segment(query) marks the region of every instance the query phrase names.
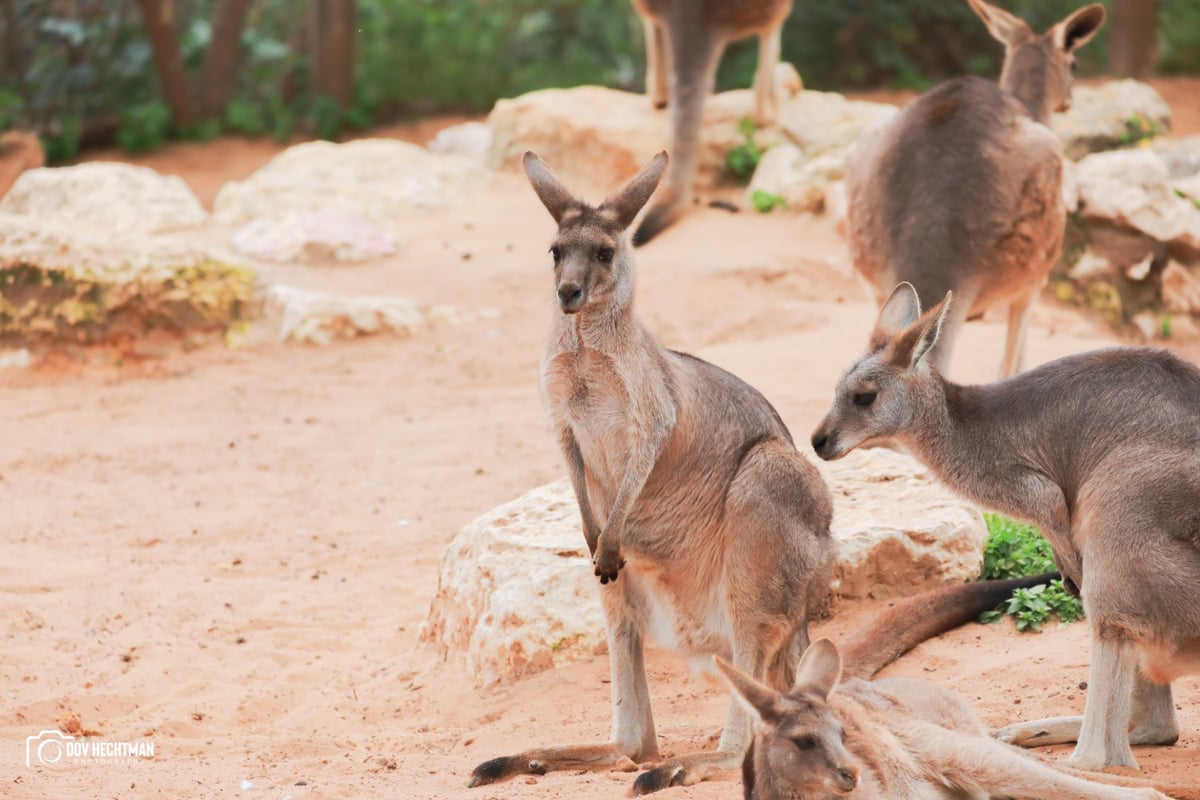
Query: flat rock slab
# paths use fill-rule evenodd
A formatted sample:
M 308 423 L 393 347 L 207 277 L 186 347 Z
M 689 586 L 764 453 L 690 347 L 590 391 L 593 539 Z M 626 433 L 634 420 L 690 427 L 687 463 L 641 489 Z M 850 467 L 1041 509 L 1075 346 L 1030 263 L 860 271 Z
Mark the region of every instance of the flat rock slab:
M 1166 102 L 1150 85 L 1130 79 L 1105 82 L 1097 86 L 1075 86 L 1072 91 L 1071 108 L 1066 112 L 1054 115 L 1051 120 L 1051 126 L 1063 144 L 1064 154 L 1069 158 L 1077 160 L 1091 153 L 1123 147 L 1135 141 L 1166 135 L 1171 131 L 1171 112 Z
M 442 560 L 438 587 L 421 639 L 435 644 L 446 658 L 463 659 L 469 672 L 484 685 L 521 677 L 593 655 L 604 645 L 603 617 L 599 597 L 600 585 L 593 572 L 581 530 L 577 506 L 568 482 L 563 480 L 536 489 L 479 517 L 456 534 Z M 835 570 L 834 594 L 847 598 L 905 596 L 942 584 L 972 580 L 980 572 L 986 529 L 979 510 L 940 487 L 911 457 L 885 450 L 856 451 L 842 461 L 818 464 L 834 495 L 835 515 L 832 529 L 841 551 Z

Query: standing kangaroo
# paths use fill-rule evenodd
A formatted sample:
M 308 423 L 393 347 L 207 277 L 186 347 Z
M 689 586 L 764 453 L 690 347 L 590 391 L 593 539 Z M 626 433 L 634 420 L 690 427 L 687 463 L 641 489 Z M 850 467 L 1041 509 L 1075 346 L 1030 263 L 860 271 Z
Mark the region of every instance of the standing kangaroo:
M 1084 716 L 1020 724 L 1001 731 L 1003 739 L 1029 746 L 1077 741 L 1070 765 L 1086 769 L 1137 765 L 1129 744 L 1174 744 L 1179 734 L 1170 681 L 1200 671 L 1200 376 L 1200 370 L 1165 351 L 1148 348 L 1111 348 L 1065 357 L 992 385 L 957 385 L 943 378 L 927 358 L 950 311 L 950 294 L 923 315 L 913 286 L 901 283 L 883 305 L 866 353 L 841 377 L 833 405 L 811 439 L 820 458 L 836 460 L 860 445 L 894 442 L 911 452 L 951 489 L 984 506 L 1038 525 L 1051 545 L 1062 573 L 1079 587 L 1091 632 L 1091 660 Z
M 1072 776 L 991 738 L 967 701 L 953 692 L 926 681 L 910 679 L 866 680 L 873 676 L 874 668 L 842 681 L 843 660 L 837 647 L 828 638 L 813 642 L 798 666 L 796 683 L 786 694 L 767 687 L 716 657 L 718 666 L 732 687 L 759 719 L 758 731 L 743 766 L 744 800 L 967 800 L 987 800 L 994 797 L 1039 798 L 1043 800 L 1171 800 L 1153 788 L 1130 788 Z M 885 646 L 896 630 L 874 625 L 867 638 Z M 844 662 L 853 671 L 853 653 Z
M 1063 159 L 1059 140 L 1047 126 L 1051 113 L 1069 108 L 1075 51 L 1094 36 L 1106 18 L 1103 6 L 1089 4 L 1039 36 L 1025 22 L 981 0 L 967 0 L 994 36 L 1006 46 L 999 86 L 974 76 L 951 80 L 918 97 L 884 126 L 872 128 L 858 140 L 847 172 L 847 229 L 854 267 L 872 287 L 879 303 L 900 280 L 912 283 L 924 303 L 934 303 L 952 289 L 957 300 L 943 326 L 941 342 L 932 357 L 943 370 L 947 367 L 954 339 L 961 324 L 994 306 L 1008 305 L 1008 328 L 1000 376 L 1007 377 L 1020 371 L 1029 312 L 1061 250 L 1066 218 L 1062 188 Z
M 559 227 L 551 247 L 558 307 L 542 362 L 541 387 L 579 505 L 584 533 L 600 579 L 612 678 L 612 731 L 609 743 L 537 749 L 479 764 L 472 775 L 472 787 L 521 774 L 567 769 L 607 769 L 620 763 L 658 761 L 658 750 L 644 666 L 644 640 L 651 631 L 660 643 L 692 655 L 720 654 L 768 685 L 787 686 L 808 639 L 807 618 L 828 592 L 834 546 L 829 529 L 832 511 L 830 494 L 816 468 L 799 453 L 778 414 L 761 394 L 729 373 L 702 360 L 663 348 L 634 316 L 634 259 L 626 230 L 655 189 L 668 163 L 662 152 L 622 189 L 595 208 L 574 198 L 549 167 L 532 153 L 525 153 L 524 166 L 535 191 Z M 717 751 L 681 755 L 636 778 L 635 795 L 702 780 L 713 773 L 738 766 L 750 738 L 749 718 L 740 704 L 732 703 Z
M 647 213 L 634 236 L 635 244 L 643 244 L 675 222 L 690 204 L 699 153 L 705 101 L 714 89 L 717 70 L 725 47 L 731 41 L 755 34 L 759 37 L 759 59 L 754 83 L 756 115 L 763 125 L 775 121 L 778 111 L 774 69 L 780 57 L 782 27 L 794 0 L 632 0 L 644 23 L 647 55 L 647 92 L 657 108 L 669 104 L 671 119 L 671 146 L 674 161 L 663 193 Z

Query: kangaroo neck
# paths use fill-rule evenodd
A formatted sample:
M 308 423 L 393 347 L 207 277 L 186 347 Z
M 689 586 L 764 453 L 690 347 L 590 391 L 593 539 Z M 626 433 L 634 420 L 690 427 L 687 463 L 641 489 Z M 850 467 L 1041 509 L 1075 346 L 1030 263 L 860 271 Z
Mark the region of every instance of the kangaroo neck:
M 597 308 L 585 309 L 573 315 L 558 312 L 558 327 L 560 341 L 564 349 L 576 351 L 585 349 L 616 356 L 629 350 L 631 345 L 641 344 L 644 338 L 642 327 L 634 315 L 631 302 L 622 305 L 610 304 Z
M 1039 70 L 1032 70 L 1018 68 L 1006 58 L 999 83 L 1000 88 L 1013 96 L 1023 104 L 1034 121 L 1048 126 L 1051 114 L 1046 101 L 1046 89 L 1044 77 L 1045 65 Z

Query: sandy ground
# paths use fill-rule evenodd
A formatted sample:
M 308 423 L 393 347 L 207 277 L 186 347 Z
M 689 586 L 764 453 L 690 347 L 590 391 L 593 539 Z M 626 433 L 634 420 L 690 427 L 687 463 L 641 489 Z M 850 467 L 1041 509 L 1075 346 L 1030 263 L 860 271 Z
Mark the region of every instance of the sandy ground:
M 536 394 L 537 357 L 552 311 L 548 243 L 553 224 L 520 177 L 501 173 L 463 209 L 414 221 L 397 257 L 369 265 L 290 268 L 288 281 L 335 291 L 385 293 L 497 312 L 498 316 L 409 338 L 375 337 L 318 349 L 262 343 L 242 351 L 213 347 L 146 360 L 96 353 L 87 361 L 55 359 L 34 370 L 1 372 L 0 485 L 4 545 L 0 571 L 0 797 L 27 798 L 612 798 L 626 795 L 632 776 L 556 774 L 467 791 L 465 781 L 476 762 L 530 745 L 603 740 L 608 730 L 607 664 L 603 657 L 487 691 L 418 640 L 444 547 L 458 529 L 481 512 L 563 472 Z M 825 219 L 724 213 L 706 208 L 640 252 L 639 309 L 664 343 L 708 357 L 764 390 L 800 440 L 806 438 L 825 409 L 838 374 L 859 353 L 874 315 L 865 293 L 850 277 L 845 249 Z M 1051 626 L 1042 634 L 1017 635 L 1008 625 L 972 625 L 927 643 L 886 672 L 934 679 L 967 695 L 990 725 L 1082 711 L 1087 670 L 1086 626 Z M 725 694 L 671 654 L 653 650 L 648 662 L 663 755 L 707 746 L 724 718 Z M 154 741 L 153 760 L 26 768 L 26 738 L 72 719 L 109 740 Z M 208 201 L 222 181 L 246 175 L 276 152 L 270 143 L 224 142 L 173 147 L 141 162 L 184 175 Z M 1145 774 L 1165 784 L 1200 785 L 1200 679 L 1176 683 L 1184 736 L 1174 748 L 1138 748 Z M 1114 341 L 1099 325 L 1046 302 L 1036 310 L 1027 359 L 1032 364 Z M 1002 327 L 988 320 L 967 326 L 950 372 L 964 381 L 990 380 L 999 362 Z M 832 636 L 866 620 L 880 605 L 844 606 L 815 632 Z M 740 798 L 736 774 L 665 797 Z

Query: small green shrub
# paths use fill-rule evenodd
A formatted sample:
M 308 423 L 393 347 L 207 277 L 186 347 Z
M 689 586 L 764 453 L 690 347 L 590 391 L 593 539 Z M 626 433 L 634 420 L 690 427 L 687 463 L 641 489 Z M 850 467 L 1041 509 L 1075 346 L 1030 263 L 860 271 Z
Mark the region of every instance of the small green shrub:
M 742 179 L 747 179 L 752 175 L 761 159 L 765 150 L 755 142 L 754 137 L 756 129 L 752 120 L 747 117 L 739 120 L 738 127 L 744 138 L 743 143 L 736 146 L 728 152 L 726 159 L 726 165 L 730 172 Z
M 1034 575 L 1056 570 L 1051 548 L 1035 526 L 1017 522 L 995 514 L 984 514 L 989 533 L 985 544 L 982 580 L 1004 579 Z M 1056 616 L 1063 622 L 1072 622 L 1084 617 L 1082 605 L 1078 599 L 1065 590 L 1061 580 L 1054 580 L 1048 584 L 1016 590 L 1011 597 L 997 608 L 980 615 L 980 622 L 996 622 L 1006 615 L 1014 617 L 1018 631 L 1040 630 L 1044 622 Z
M 132 153 L 146 152 L 160 147 L 166 140 L 170 132 L 171 124 L 171 111 L 161 100 L 152 100 L 147 102 L 127 107 L 121 110 L 116 138 L 117 144 L 123 149 Z
M 756 212 L 763 214 L 769 213 L 776 209 L 785 209 L 787 205 L 784 197 L 780 195 L 761 190 L 755 190 L 751 195 L 751 202 Z

